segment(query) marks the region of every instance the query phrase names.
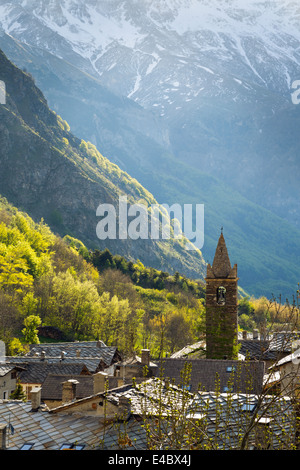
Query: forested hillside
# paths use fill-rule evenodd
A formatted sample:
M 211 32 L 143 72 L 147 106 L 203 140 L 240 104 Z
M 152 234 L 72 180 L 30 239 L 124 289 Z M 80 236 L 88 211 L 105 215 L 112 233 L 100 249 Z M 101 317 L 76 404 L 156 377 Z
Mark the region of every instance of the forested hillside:
M 112 256 L 108 250 L 89 252 L 82 242 L 69 236 L 64 239 L 54 234 L 43 221 L 36 223 L 26 214 L 14 208 L 2 197 L 0 204 L 0 302 L 1 315 L 0 339 L 5 342 L 10 354 L 23 352 L 27 343 L 44 340 L 34 333 L 38 326 L 50 326 L 58 328 L 67 340 L 88 340 L 101 339 L 108 345 L 117 346 L 124 354 L 128 354 L 142 347 L 150 347 L 154 355 L 159 355 L 162 345 L 161 340 L 164 336 L 163 349 L 171 352 L 198 338 L 202 331 L 204 310 L 203 303 L 204 292 L 202 284 L 181 276 L 177 273 L 173 275 L 146 267 L 139 261 L 136 263 L 128 262 L 121 256 Z
M 205 337 L 205 287 L 202 281 L 191 280 L 177 272 L 173 275 L 144 265 L 141 261 L 132 262 L 119 255 L 112 255 L 108 249 L 91 251 L 79 240 L 69 236 L 61 237 L 53 233 L 43 220 L 37 223 L 25 213 L 8 203 L 5 198 L 0 198 L 0 340 L 4 341 L 8 354 L 23 354 L 30 343 L 50 341 L 39 333 L 39 326 L 55 327 L 63 340 L 101 340 L 109 346 L 117 346 L 125 357 L 142 348 L 149 348 L 153 357 L 158 359 L 163 353 L 168 355 Z M 242 291 L 239 302 L 239 327 L 248 331 L 285 325 L 290 311 L 275 303 L 270 303 L 264 298 L 247 298 Z

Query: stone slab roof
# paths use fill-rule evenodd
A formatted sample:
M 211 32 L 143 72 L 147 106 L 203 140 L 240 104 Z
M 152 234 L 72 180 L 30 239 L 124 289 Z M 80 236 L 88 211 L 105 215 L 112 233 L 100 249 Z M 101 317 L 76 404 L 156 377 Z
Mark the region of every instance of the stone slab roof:
M 79 375 L 91 375 L 91 373 L 83 363 L 74 364 L 64 363 L 46 363 L 38 361 L 40 362 L 31 362 L 23 364 L 23 369 L 18 375 L 22 384 L 43 384 L 45 380 L 49 374 Z
M 103 426 L 97 419 L 90 417 L 77 417 L 65 415 L 53 415 L 45 411 L 31 412 L 31 402 L 13 401 L 8 401 L 0 400 L 0 423 L 3 424 L 11 425 L 7 438 L 7 448 L 10 450 L 20 450 L 23 444 L 28 443 L 34 443 L 32 450 L 59 450 L 61 446 L 65 443 L 71 444 L 76 443 L 84 445 L 84 450 L 93 450 L 99 448 L 99 442 L 101 434 L 103 431 Z
M 69 357 L 65 357 L 62 359 L 59 357 L 48 357 L 42 360 L 41 357 L 29 356 L 7 356 L 6 359 L 6 363 L 12 365 L 16 365 L 25 368 L 29 364 L 34 364 L 38 365 L 47 364 L 58 365 L 62 364 L 66 366 L 73 366 L 80 365 L 87 368 L 89 372 L 94 373 L 100 370 L 103 370 L 104 366 L 101 359 L 97 358 L 85 358 Z
M 290 439 L 293 440 L 295 434 L 294 427 L 295 424 L 293 404 L 291 399 L 287 397 L 283 397 L 274 399 L 274 396 L 264 396 L 260 405 L 258 396 L 254 394 L 221 394 L 213 392 L 198 392 L 195 397 L 191 411 L 191 416 L 195 415 L 198 409 L 200 415 L 205 408 L 205 421 L 206 425 L 205 430 L 208 438 L 217 442 L 218 448 L 223 450 L 231 448 L 239 445 L 239 435 L 240 431 L 245 432 L 248 428 L 253 413 L 257 413 L 256 420 L 262 424 L 267 422 L 269 426 L 269 430 L 272 436 L 272 445 L 274 449 L 279 449 L 287 443 L 291 443 Z M 249 448 L 255 449 L 255 441 L 253 432 L 249 437 Z
M 62 400 L 62 383 L 68 380 L 73 379 L 77 380 L 76 391 L 76 398 L 79 399 L 85 397 L 91 396 L 93 393 L 93 384 L 94 384 L 92 375 L 79 375 L 73 374 L 71 375 L 49 374 L 45 380 L 42 387 L 41 398 L 43 400 Z
M 96 341 L 77 342 L 45 343 L 37 345 L 31 345 L 29 353 L 26 354 L 26 357 L 44 357 L 48 359 L 53 358 L 70 358 L 95 359 L 97 358 L 103 362 L 107 367 L 113 363 L 121 360 L 120 354 L 118 352 L 116 347 L 107 347 L 103 342 Z
M 4 364 L 0 364 L 0 377 L 3 377 L 14 370 L 15 368 L 15 366 L 13 365 Z
M 263 361 L 248 361 L 226 360 L 204 359 L 196 359 L 192 360 L 184 359 L 173 359 L 164 359 L 160 364 L 158 368 L 158 376 L 173 380 L 176 385 L 183 385 L 193 392 L 197 392 L 200 388 L 207 391 L 215 391 L 218 385 L 221 392 L 226 390 L 225 387 L 229 388 L 233 391 L 237 391 L 247 393 L 260 393 L 263 386 L 263 379 L 265 371 L 265 365 Z M 183 384 L 182 373 L 187 366 L 191 367 L 190 375 Z

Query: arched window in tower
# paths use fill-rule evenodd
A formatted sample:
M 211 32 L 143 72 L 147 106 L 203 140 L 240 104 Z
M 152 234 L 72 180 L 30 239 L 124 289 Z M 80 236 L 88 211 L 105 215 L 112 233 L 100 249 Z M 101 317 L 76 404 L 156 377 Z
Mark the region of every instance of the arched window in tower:
M 217 290 L 217 303 L 220 305 L 225 305 L 226 299 L 226 288 L 222 286 L 219 286 Z

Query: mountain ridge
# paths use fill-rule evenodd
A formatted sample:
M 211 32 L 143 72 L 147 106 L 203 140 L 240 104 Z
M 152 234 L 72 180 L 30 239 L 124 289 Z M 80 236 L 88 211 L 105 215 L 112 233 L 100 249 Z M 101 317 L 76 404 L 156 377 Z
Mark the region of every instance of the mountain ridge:
M 179 271 L 197 277 L 203 277 L 205 263 L 199 250 L 188 251 L 180 240 L 113 240 L 102 241 L 97 238 L 96 231 L 97 222 L 96 209 L 100 203 L 111 204 L 116 207 L 120 196 L 127 195 L 129 203 L 143 202 L 150 205 L 156 202 L 153 196 L 135 180 L 101 155 L 94 146 L 84 143 L 69 132 L 67 123 L 49 109 L 42 93 L 35 85 L 31 77 L 9 62 L 1 50 L 0 55 L 0 77 L 7 85 L 7 104 L 0 106 L 1 149 L 0 154 L 1 165 L 0 194 L 17 207 L 24 210 L 35 219 L 44 219 L 49 226 L 63 236 L 68 234 L 80 239 L 90 248 L 109 248 L 114 252 L 143 262 L 167 270 L 172 266 L 171 271 Z

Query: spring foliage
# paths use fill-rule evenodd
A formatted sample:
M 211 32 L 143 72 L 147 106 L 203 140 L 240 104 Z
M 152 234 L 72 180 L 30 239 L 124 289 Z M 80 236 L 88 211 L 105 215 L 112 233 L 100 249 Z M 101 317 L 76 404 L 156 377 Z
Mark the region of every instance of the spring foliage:
M 184 278 L 177 273 L 173 275 L 144 267 L 140 261 L 132 263 L 119 256 L 112 256 L 108 250 L 90 253 L 80 240 L 67 236 L 63 239 L 53 234 L 44 221 L 35 222 L 27 215 L 8 204 L 5 199 L 0 199 L 0 339 L 6 343 L 9 354 L 21 353 L 27 344 L 39 342 L 38 326 L 49 326 L 58 328 L 68 340 L 80 339 L 85 340 L 101 339 L 108 345 L 117 346 L 122 353 L 129 354 L 143 347 L 150 347 L 154 354 L 159 356 L 162 345 L 161 339 L 163 334 L 165 351 L 171 352 L 184 346 L 186 341 L 197 340 L 201 332 L 204 309 L 203 304 L 203 288 L 199 283 Z M 184 335 L 176 335 L 178 324 Z

